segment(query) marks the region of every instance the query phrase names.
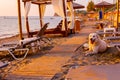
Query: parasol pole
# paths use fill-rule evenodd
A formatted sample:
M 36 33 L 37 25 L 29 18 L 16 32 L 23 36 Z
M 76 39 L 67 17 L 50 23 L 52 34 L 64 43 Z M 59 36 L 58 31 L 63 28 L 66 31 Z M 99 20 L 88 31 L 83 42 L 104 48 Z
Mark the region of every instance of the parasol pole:
M 104 19 L 104 6 L 103 4 L 102 11 L 102 19 Z M 103 3 L 103 0 L 102 1 Z
M 21 15 L 21 9 L 20 4 L 20 0 L 17 1 L 18 11 L 18 22 L 19 32 L 19 36 L 22 41 L 22 28 Z
M 118 26 L 119 22 L 119 0 L 117 0 L 117 20 L 116 24 L 117 24 L 116 28 L 118 29 L 119 24 Z
M 42 20 L 42 13 L 40 4 L 38 5 L 39 11 L 39 13 L 40 23 L 41 29 L 43 25 Z
M 104 5 L 102 8 L 102 19 L 104 19 Z

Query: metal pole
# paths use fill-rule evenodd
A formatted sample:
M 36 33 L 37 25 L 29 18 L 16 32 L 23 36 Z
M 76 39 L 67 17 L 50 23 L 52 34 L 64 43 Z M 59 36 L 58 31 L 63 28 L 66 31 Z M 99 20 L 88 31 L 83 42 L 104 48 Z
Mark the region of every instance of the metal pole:
M 20 0 L 17 1 L 18 9 L 18 22 L 19 32 L 19 36 L 21 40 L 22 38 L 22 28 L 21 15 L 21 9 L 20 4 Z

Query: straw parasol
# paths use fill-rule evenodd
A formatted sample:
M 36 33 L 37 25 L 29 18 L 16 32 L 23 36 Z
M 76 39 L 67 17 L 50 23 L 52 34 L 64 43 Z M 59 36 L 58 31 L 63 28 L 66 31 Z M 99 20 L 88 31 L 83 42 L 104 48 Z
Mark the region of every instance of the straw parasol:
M 109 3 L 105 1 L 103 1 L 95 5 L 96 8 L 104 8 L 102 7 L 106 8 L 109 8 L 114 6 L 114 4 Z
M 73 8 L 76 9 L 85 8 L 83 5 L 73 2 Z
M 101 2 L 95 5 L 96 8 L 101 8 L 103 13 L 103 17 L 104 15 L 104 8 L 110 8 L 114 6 L 115 5 L 108 2 L 104 1 Z

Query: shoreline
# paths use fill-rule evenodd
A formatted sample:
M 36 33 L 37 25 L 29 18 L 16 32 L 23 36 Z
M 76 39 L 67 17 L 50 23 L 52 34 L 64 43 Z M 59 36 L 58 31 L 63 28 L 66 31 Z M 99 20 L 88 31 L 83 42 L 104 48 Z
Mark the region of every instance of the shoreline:
M 4 41 L 4 43 L 14 41 L 18 41 L 19 39 L 19 35 L 18 34 L 10 37 L 1 38 L 0 40 L 0 44 L 2 44 Z

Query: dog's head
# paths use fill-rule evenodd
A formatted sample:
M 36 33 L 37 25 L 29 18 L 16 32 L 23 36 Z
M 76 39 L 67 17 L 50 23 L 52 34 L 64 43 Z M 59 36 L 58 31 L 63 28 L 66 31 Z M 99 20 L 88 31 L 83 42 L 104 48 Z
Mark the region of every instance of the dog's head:
M 89 36 L 89 41 L 92 45 L 93 44 L 99 41 L 100 38 L 98 34 L 96 33 L 90 33 Z

